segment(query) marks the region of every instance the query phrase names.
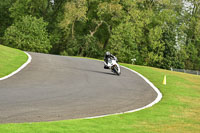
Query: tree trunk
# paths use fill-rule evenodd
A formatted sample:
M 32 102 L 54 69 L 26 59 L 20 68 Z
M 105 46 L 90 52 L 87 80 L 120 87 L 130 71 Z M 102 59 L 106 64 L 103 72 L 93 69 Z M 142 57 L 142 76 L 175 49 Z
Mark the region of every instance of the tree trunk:
M 73 22 L 72 25 L 72 39 L 74 39 L 74 23 L 76 22 Z
M 96 26 L 94 31 L 90 31 L 90 35 L 92 36 L 96 33 L 98 29 L 103 23 L 103 21 L 102 21 Z

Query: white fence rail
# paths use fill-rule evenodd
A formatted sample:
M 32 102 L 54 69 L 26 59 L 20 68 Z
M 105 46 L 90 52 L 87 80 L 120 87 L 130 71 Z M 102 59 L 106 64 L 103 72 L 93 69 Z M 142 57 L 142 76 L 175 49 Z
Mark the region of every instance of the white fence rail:
M 183 69 L 179 69 L 171 68 L 171 71 L 182 72 L 196 75 L 200 75 L 200 71 L 190 70 Z

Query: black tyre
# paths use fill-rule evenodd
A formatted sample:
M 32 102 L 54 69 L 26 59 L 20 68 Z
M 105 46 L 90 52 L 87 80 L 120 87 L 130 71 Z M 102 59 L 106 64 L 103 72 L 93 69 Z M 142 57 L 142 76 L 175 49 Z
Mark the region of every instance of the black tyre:
M 119 77 L 120 73 L 118 73 L 118 67 L 116 65 L 113 67 L 113 70 Z

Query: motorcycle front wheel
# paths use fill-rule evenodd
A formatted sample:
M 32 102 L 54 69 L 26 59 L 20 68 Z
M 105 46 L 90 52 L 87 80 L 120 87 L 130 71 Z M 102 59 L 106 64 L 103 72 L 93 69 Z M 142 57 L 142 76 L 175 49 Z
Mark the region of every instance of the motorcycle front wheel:
M 118 72 L 118 68 L 115 64 L 115 66 L 113 66 L 113 70 L 118 76 L 122 73 Z

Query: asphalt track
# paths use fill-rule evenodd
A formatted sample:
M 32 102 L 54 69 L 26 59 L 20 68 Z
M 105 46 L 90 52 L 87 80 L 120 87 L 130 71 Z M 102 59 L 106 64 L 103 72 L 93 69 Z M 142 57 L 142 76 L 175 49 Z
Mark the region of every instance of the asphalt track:
M 157 93 L 140 77 L 127 69 L 121 68 L 121 76 L 114 75 L 110 70 L 103 69 L 103 62 L 87 59 L 71 57 L 43 54 L 33 53 L 29 53 L 32 57 L 32 62 L 20 72 L 10 78 L 0 81 L 0 123 L 16 123 L 29 122 L 50 121 L 72 119 L 90 117 L 108 114 L 123 112 L 143 107 L 156 99 Z

